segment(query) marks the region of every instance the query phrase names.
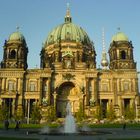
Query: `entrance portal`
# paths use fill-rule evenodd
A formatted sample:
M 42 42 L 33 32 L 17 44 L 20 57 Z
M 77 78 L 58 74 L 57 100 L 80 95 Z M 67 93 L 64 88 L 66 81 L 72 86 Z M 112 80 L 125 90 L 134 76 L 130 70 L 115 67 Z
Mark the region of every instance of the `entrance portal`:
M 73 113 L 77 112 L 77 111 L 79 108 L 79 100 L 78 91 L 74 84 L 71 82 L 66 82 L 62 84 L 59 88 L 57 92 L 58 92 L 56 108 L 58 118 L 59 117 L 65 117 L 66 115 L 66 106 L 69 101 L 71 105 L 71 112 Z

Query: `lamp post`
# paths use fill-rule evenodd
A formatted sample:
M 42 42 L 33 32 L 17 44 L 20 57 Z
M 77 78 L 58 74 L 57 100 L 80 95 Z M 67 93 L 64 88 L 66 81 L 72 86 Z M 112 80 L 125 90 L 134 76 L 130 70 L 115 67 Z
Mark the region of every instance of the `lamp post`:
M 27 124 L 31 123 L 29 122 L 30 114 L 30 99 L 27 100 L 28 105 L 27 114 Z

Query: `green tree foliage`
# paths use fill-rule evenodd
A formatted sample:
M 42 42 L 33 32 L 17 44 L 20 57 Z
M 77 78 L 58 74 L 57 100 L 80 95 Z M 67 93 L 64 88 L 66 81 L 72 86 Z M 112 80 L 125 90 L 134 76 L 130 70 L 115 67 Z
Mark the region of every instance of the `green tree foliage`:
M 15 112 L 14 117 L 16 120 L 22 120 L 24 116 L 23 113 L 22 106 L 19 106 Z
M 125 119 L 134 120 L 135 118 L 135 111 L 134 107 L 131 107 L 128 105 L 125 110 Z
M 47 120 L 49 122 L 51 122 L 56 120 L 56 111 L 54 107 L 55 106 L 50 106 L 48 107 Z
M 7 106 L 0 106 L 0 121 L 2 121 L 7 120 L 9 115 L 9 111 Z
M 41 110 L 38 104 L 34 104 L 32 109 L 31 116 L 31 120 L 35 123 L 39 123 L 41 119 Z
M 79 109 L 77 113 L 76 111 L 75 117 L 76 115 L 76 120 L 79 122 L 83 121 L 85 119 L 86 115 L 85 115 L 82 103 L 80 103 Z
M 108 120 L 113 121 L 116 117 L 116 116 L 112 103 L 107 110 L 106 116 Z
M 102 120 L 103 118 L 103 116 L 102 105 L 98 105 L 96 108 L 95 117 L 98 121 Z

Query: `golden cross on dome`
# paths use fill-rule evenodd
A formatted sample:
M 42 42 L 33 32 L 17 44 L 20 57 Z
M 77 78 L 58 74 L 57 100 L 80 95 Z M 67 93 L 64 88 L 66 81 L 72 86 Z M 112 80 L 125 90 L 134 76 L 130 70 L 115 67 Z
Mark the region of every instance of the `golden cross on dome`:
M 18 32 L 19 32 L 20 27 L 18 26 L 16 26 L 17 33 Z
M 121 30 L 119 26 L 117 29 L 119 32 Z
M 67 9 L 66 16 L 69 17 L 70 15 L 70 5 L 71 4 L 67 3 Z

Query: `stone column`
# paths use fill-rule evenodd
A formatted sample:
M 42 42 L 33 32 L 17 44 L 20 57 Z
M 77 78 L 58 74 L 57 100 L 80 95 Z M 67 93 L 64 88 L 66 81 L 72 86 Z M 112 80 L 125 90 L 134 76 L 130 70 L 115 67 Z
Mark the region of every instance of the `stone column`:
M 47 101 L 50 106 L 51 103 L 51 95 L 50 91 L 51 85 L 51 81 L 50 76 L 47 81 L 47 97 L 48 101 Z
M 40 79 L 39 89 L 40 93 L 39 103 L 41 106 L 42 102 L 42 98 L 43 90 L 42 92 L 43 88 L 42 90 L 43 84 L 42 86 L 43 82 L 43 79 L 41 77 Z
M 57 93 L 55 91 L 53 95 L 54 99 L 54 107 L 56 110 L 56 103 Z
M 8 85 L 7 78 L 5 78 L 4 89 L 4 90 L 8 89 Z
M 22 113 L 23 111 L 23 78 L 20 78 L 20 89 L 19 87 L 20 90 L 18 92 L 18 97 L 17 100 L 18 98 L 17 105 L 17 112 L 18 112 Z
M 0 78 L 0 92 L 2 89 L 2 78 Z
M 82 52 L 79 52 L 79 62 L 82 62 Z
M 117 79 L 115 78 L 113 79 L 113 83 L 114 95 L 114 105 L 117 105 L 118 104 L 117 97 L 117 87 L 119 83 L 117 83 Z
M 121 96 L 117 96 L 118 100 L 118 116 L 120 116 L 121 118 L 122 114 L 122 103 Z M 115 105 L 115 104 L 114 103 L 114 105 Z M 117 106 L 116 107 L 117 109 Z
M 15 100 L 17 99 L 13 98 L 12 103 L 12 114 L 16 113 L 15 112 Z
M 91 94 L 91 97 L 90 97 L 92 101 L 96 100 L 94 98 L 94 81 L 95 80 L 91 79 L 91 92 L 90 90 Z
M 86 78 L 86 105 L 89 106 L 89 78 Z
M 98 88 L 98 82 L 96 77 L 94 80 L 94 95 L 95 105 L 98 105 L 98 90 L 99 86 Z
M 55 62 L 59 62 L 59 52 L 57 50 L 55 53 Z
M 2 90 L 4 90 L 5 84 L 5 78 L 3 78 L 2 81 Z

